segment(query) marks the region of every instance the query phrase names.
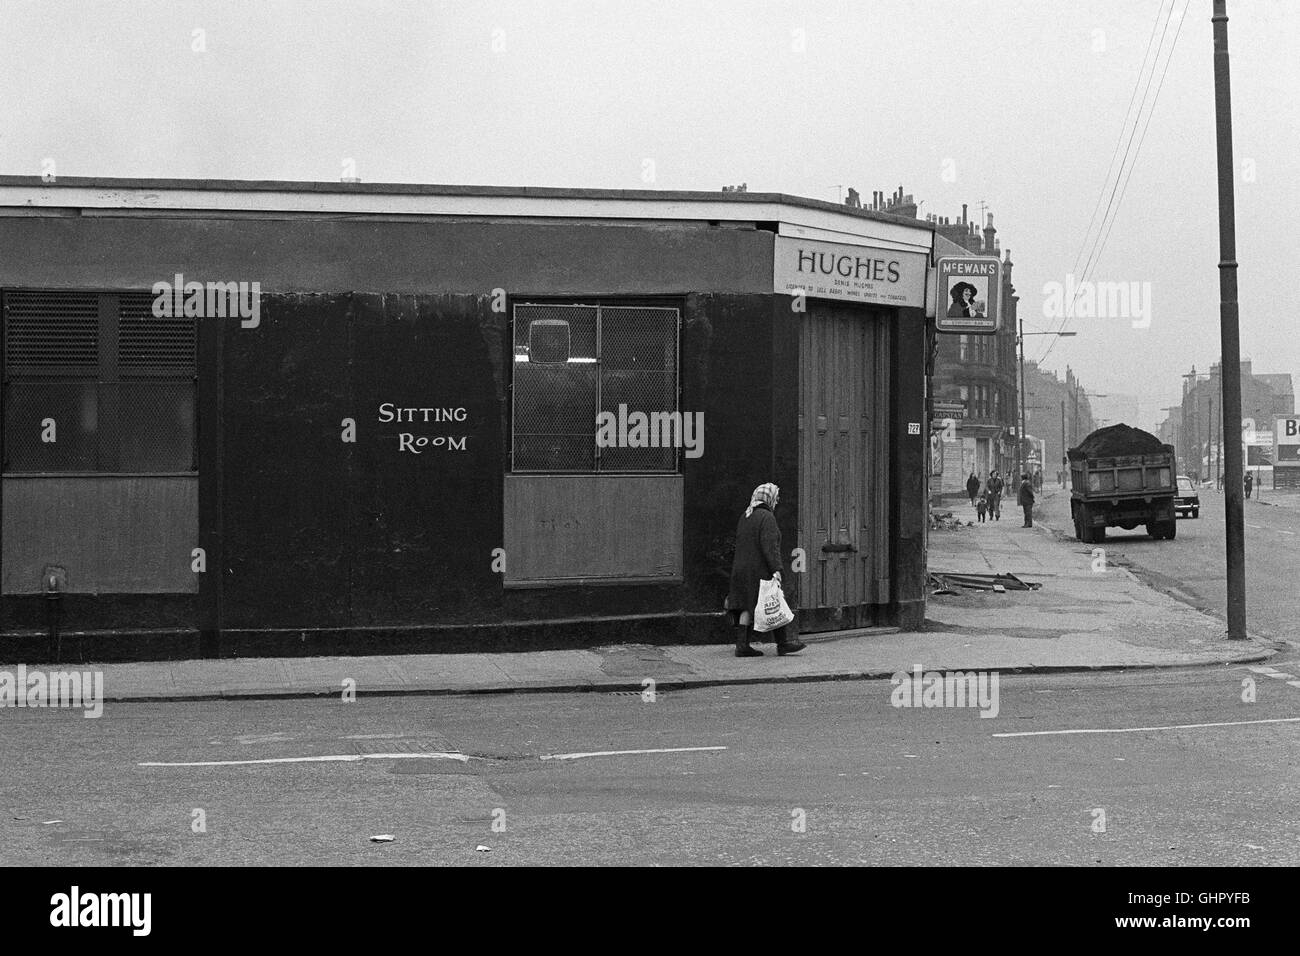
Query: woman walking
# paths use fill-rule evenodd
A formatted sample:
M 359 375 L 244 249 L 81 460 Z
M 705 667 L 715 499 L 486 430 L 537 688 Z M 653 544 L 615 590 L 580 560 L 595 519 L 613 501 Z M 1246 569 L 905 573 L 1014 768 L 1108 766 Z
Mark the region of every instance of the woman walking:
M 782 562 L 781 536 L 774 513 L 779 497 L 779 489 L 775 484 L 765 483 L 754 490 L 749 505 L 737 526 L 735 553 L 727 606 L 730 610 L 736 635 L 735 657 L 763 656 L 763 652 L 749 645 L 755 634 L 752 628 L 754 610 L 757 605 L 760 581 L 773 578 L 780 585 Z M 806 645 L 788 636 L 788 625 L 772 631 L 779 657 L 804 649 Z

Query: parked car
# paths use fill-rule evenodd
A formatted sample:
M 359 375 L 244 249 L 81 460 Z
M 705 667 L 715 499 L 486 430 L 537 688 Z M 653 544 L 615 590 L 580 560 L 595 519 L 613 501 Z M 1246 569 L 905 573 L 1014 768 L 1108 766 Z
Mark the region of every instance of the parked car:
M 1189 517 L 1194 519 L 1199 517 L 1199 495 L 1195 483 L 1191 477 L 1179 475 L 1177 479 L 1177 490 L 1174 502 L 1177 517 Z

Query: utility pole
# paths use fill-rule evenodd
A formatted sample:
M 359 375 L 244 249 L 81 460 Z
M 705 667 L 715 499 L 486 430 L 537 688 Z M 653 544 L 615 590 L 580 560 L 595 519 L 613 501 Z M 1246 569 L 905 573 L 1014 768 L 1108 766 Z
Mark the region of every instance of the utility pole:
M 1231 124 L 1231 105 L 1226 0 L 1213 0 L 1214 69 L 1220 248 L 1220 294 L 1222 409 L 1223 419 L 1239 432 L 1241 419 L 1241 381 L 1235 226 L 1234 171 Z M 1225 478 L 1226 562 L 1228 639 L 1238 640 L 1246 639 L 1243 481 L 1242 442 L 1234 436 L 1226 449 Z
M 1016 456 L 1017 464 L 1016 477 L 1019 481 L 1019 476 L 1024 473 L 1025 412 L 1024 375 L 1023 318 L 1018 316 L 1019 360 L 1018 364 L 1019 378 L 1019 426 L 1017 430 L 1017 452 Z
M 1223 394 L 1219 395 L 1219 412 L 1218 419 L 1214 418 L 1214 394 L 1213 391 L 1210 395 L 1210 430 L 1218 436 L 1214 440 L 1214 486 L 1222 485 L 1223 469 Z M 1222 375 L 1219 379 L 1219 385 L 1223 382 Z
M 1211 388 L 1207 388 L 1207 411 L 1205 422 L 1203 443 L 1205 463 L 1205 479 L 1208 480 L 1210 474 L 1211 456 L 1211 446 L 1213 438 L 1212 431 L 1213 392 Z M 1198 424 L 1199 422 L 1199 401 L 1198 403 Z
M 1197 377 L 1196 369 L 1193 364 L 1191 371 L 1183 375 L 1184 380 L 1190 383 L 1185 385 L 1183 417 L 1184 421 L 1184 432 L 1190 431 L 1187 427 L 1186 400 L 1190 396 L 1192 404 L 1192 418 L 1190 432 L 1190 443 L 1194 457 L 1195 476 L 1198 486 L 1202 478 L 1201 467 L 1201 449 L 1199 419 L 1199 403 L 1196 391 Z
M 1066 473 L 1068 469 L 1067 461 L 1066 430 L 1065 420 L 1066 422 L 1065 402 L 1063 398 L 1060 403 L 1061 421 L 1062 461 L 1061 467 L 1062 471 L 1061 485 L 1065 488 L 1066 480 Z

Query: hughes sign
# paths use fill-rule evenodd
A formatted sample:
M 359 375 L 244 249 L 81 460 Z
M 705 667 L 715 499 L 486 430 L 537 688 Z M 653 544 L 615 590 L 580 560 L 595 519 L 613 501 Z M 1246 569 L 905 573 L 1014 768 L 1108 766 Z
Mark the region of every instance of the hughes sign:
M 774 263 L 774 292 L 787 294 L 900 307 L 925 307 L 926 254 L 776 236 L 775 240 Z

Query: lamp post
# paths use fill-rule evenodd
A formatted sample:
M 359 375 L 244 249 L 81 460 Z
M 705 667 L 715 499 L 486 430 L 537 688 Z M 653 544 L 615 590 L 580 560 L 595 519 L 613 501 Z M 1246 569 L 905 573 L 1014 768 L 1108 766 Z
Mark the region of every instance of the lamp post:
M 1020 413 L 1018 421 L 1016 451 L 1016 475 L 1023 474 L 1024 461 L 1025 403 L 1024 372 L 1024 345 L 1023 340 L 1026 335 L 1054 335 L 1062 337 L 1072 337 L 1078 334 L 1074 331 L 1047 331 L 1025 332 L 1023 326 L 1023 318 L 1018 320 L 1018 334 L 1016 343 L 1019 355 L 1018 359 L 1020 407 Z

